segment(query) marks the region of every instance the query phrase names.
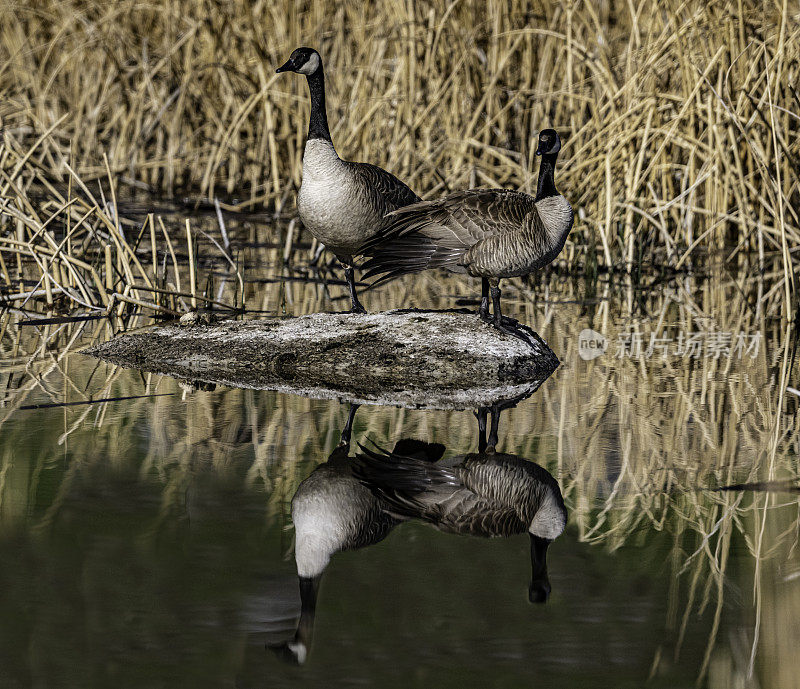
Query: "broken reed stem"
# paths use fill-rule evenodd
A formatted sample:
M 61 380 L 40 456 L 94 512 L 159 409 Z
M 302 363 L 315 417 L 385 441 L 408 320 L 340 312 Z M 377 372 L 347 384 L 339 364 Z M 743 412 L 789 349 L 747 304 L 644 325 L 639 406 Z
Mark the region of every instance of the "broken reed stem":
M 113 271 L 111 244 L 104 244 L 105 270 L 105 285 L 108 292 L 113 292 L 114 286 Z
M 214 196 L 214 205 L 220 231 L 223 240 L 223 244 L 226 252 L 229 251 L 230 246 L 230 242 L 228 237 L 227 230 L 221 210 L 219 199 Z
M 186 234 L 188 251 L 189 271 L 190 282 L 191 304 L 193 309 L 197 309 L 196 286 L 196 280 L 194 256 L 194 248 L 191 228 L 188 217 L 185 221 Z
M 191 294 L 181 293 L 180 267 L 171 239 L 162 219 L 158 218 L 174 271 L 175 289 L 162 289 L 159 285 L 158 245 L 153 214 L 148 215 L 133 246 L 129 244 L 121 228 L 123 220 L 118 211 L 116 193 L 112 190 L 108 215 L 100 205 L 72 195 L 71 184 L 74 179 L 82 190 L 87 187 L 71 174 L 66 201 L 52 185 L 46 187 L 55 197 L 41 200 L 27 192 L 38 179 L 40 162 L 35 156 L 20 154 L 16 158 L 25 160 L 25 165 L 11 172 L 16 156 L 0 145 L 0 179 L 5 181 L 9 195 L 0 201 L 0 222 L 17 226 L 14 233 L 0 234 L 0 272 L 7 287 L 18 282 L 17 292 L 7 288 L 0 296 L 6 302 L 24 308 L 30 300 L 40 301 L 48 312 L 63 306 L 112 311 L 121 317 L 130 305 L 173 315 L 179 313 L 175 304 L 184 304 L 182 297 L 189 297 L 194 308 L 199 300 L 227 309 L 236 309 L 225 302 L 198 296 L 197 286 L 198 256 L 190 225 L 186 223 Z M 136 254 L 141 239 L 149 228 L 151 267 L 145 269 Z M 232 295 L 235 302 L 244 287 L 241 275 L 232 259 L 212 237 L 213 244 L 225 260 L 235 269 L 238 283 Z M 16 256 L 16 271 L 10 272 L 5 256 Z M 141 298 L 141 293 L 148 291 L 155 295 L 154 302 Z M 164 298 L 171 299 L 171 308 L 162 304 Z M 106 164 L 106 174 L 110 175 L 110 165 Z
M 150 232 L 151 256 L 152 260 L 153 282 L 154 287 L 157 287 L 159 283 L 158 266 L 158 257 L 154 217 L 152 213 L 148 213 L 147 220 Z M 155 300 L 157 304 L 160 303 L 160 298 L 159 293 L 156 293 Z
M 157 288 L 150 288 L 138 286 L 138 289 L 152 292 L 158 295 L 167 295 L 175 297 L 184 297 L 191 298 L 192 294 L 176 291 Z M 227 310 L 236 311 L 241 310 L 236 305 L 232 305 L 209 298 L 202 295 L 195 295 L 195 298 L 208 304 L 215 305 Z
M 180 313 L 161 305 L 136 298 L 123 294 L 117 293 L 112 294 L 112 305 L 114 300 L 121 302 L 127 303 L 158 312 L 165 313 L 175 316 L 180 316 Z M 122 315 L 119 312 L 118 315 Z
M 148 213 L 147 220 L 149 226 L 150 234 L 151 251 L 153 275 L 153 284 L 157 286 L 158 278 L 158 258 L 156 242 L 156 235 L 155 230 L 154 217 L 152 213 Z

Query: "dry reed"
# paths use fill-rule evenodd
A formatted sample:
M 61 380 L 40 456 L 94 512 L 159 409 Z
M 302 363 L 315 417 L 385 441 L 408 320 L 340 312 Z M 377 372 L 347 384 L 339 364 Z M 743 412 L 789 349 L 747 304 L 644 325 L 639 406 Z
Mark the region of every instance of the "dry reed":
M 18 150 L 10 138 L 0 144 L 0 302 L 23 313 L 60 312 L 75 314 L 105 313 L 120 316 L 134 309 L 173 317 L 202 303 L 235 311 L 242 306 L 236 303 L 236 295 L 243 296 L 242 276 L 230 256 L 213 237 L 185 221 L 189 279 L 189 293 L 181 292 L 180 274 L 185 268 L 177 259 L 172 241 L 161 217 L 157 221 L 163 237 L 157 237 L 155 217 L 150 213 L 142 223 L 121 217 L 114 180 L 107 166 L 109 199 L 100 185 L 98 201 L 84 182 L 69 168 L 70 177 L 65 189 L 52 184 L 52 178 L 31 161 L 48 138 L 47 133 L 27 151 Z M 230 277 L 239 289 L 234 291 L 232 303 L 226 304 L 198 290 L 196 244 L 198 231 L 210 240 L 208 267 L 213 268 L 218 260 L 231 265 Z
M 791 311 L 800 240 L 800 103 L 795 86 L 800 68 L 800 30 L 795 6 L 744 1 L 724 9 L 698 0 L 619 3 L 446 2 L 402 3 L 177 2 L 145 4 L 138 1 L 28 4 L 6 0 L 0 8 L 0 116 L 5 137 L 23 151 L 46 129 L 54 130 L 35 154 L 35 164 L 67 181 L 70 166 L 87 182 L 112 176 L 161 194 L 192 190 L 210 199 L 226 198 L 228 208 L 269 208 L 293 214 L 293 188 L 299 182 L 308 104 L 302 79 L 273 72 L 295 46 L 309 43 L 322 51 L 329 80 L 329 107 L 335 142 L 343 155 L 385 165 L 427 197 L 467 186 L 505 186 L 531 190 L 535 179 L 533 135 L 546 125 L 558 128 L 566 141 L 558 182 L 580 214 L 563 258 L 572 267 L 630 269 L 653 263 L 685 269 L 713 251 L 735 261 L 748 254 L 757 270 L 771 251 L 783 257 L 779 280 L 785 315 Z

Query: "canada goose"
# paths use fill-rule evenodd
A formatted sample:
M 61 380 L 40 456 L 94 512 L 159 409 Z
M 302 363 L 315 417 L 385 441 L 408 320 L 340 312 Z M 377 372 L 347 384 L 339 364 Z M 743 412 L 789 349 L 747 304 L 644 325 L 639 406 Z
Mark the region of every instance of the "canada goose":
M 495 326 L 502 327 L 499 279 L 525 275 L 552 262 L 562 249 L 573 223 L 572 207 L 554 186 L 554 171 L 561 142 L 555 129 L 545 129 L 540 134 L 536 154 L 541 156 L 536 197 L 507 189 L 479 189 L 456 192 L 437 200 L 416 203 L 391 213 L 386 224 L 375 237 L 365 244 L 361 252 L 370 257 L 361 267 L 366 271 L 364 278 L 380 275 L 379 283 L 399 275 L 440 267 L 482 278 L 481 318 L 489 320 L 489 289 L 491 285 Z
M 376 496 L 353 475 L 348 443 L 343 440 L 330 456 L 327 462 L 317 467 L 299 486 L 292 500 L 292 519 L 295 529 L 295 554 L 301 598 L 301 612 L 296 633 L 291 641 L 271 647 L 285 660 L 301 664 L 305 661 L 312 636 L 318 588 L 323 573 L 335 553 L 346 550 L 359 549 L 382 541 L 400 521 L 389 514 Z M 413 456 L 421 461 L 436 461 L 444 453 L 444 446 L 413 440 L 400 440 L 395 447 L 395 452 Z M 352 420 L 355 407 L 351 407 L 348 425 Z
M 546 565 L 546 553 L 549 545 L 565 528 L 567 514 L 558 484 L 553 476 L 539 465 L 514 455 L 498 453 L 481 453 L 455 457 L 432 464 L 392 452 L 363 448 L 357 456 L 352 470 L 388 509 L 391 516 L 400 520 L 415 518 L 429 523 L 444 532 L 487 537 L 504 537 L 529 532 L 532 573 L 528 600 L 537 603 L 546 602 L 551 590 Z
M 311 109 L 308 135 L 303 157 L 303 177 L 297 200 L 298 213 L 303 225 L 323 244 L 332 251 L 345 269 L 345 274 L 350 292 L 352 312 L 364 313 L 365 309 L 359 302 L 355 288 L 353 255 L 358 253 L 364 242 L 374 236 L 382 227 L 387 213 L 420 200 L 418 196 L 401 181 L 386 171 L 374 165 L 341 160 L 337 154 L 331 139 L 326 112 L 324 75 L 321 57 L 317 51 L 305 46 L 294 50 L 287 62 L 275 71 L 280 72 L 292 71 L 306 76 L 311 100 Z

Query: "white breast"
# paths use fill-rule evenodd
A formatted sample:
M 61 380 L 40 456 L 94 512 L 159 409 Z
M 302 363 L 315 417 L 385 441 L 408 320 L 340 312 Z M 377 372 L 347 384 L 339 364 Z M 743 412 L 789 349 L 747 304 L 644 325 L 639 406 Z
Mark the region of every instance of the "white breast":
M 573 225 L 573 210 L 564 196 L 558 195 L 544 198 L 535 203 L 552 247 L 560 246 Z
M 303 160 L 303 184 L 310 183 L 319 183 L 336 177 L 342 171 L 343 163 L 336 152 L 332 142 L 315 138 L 307 141 L 304 151 Z
M 376 499 L 369 490 L 356 479 L 348 475 L 338 475 L 335 470 L 316 470 L 301 484 L 292 500 L 292 519 L 295 529 L 295 553 L 298 575 L 302 577 L 313 577 L 322 573 L 333 554 L 349 546 L 358 536 L 366 517 L 375 506 Z
M 566 524 L 566 515 L 558 500 L 552 490 L 548 490 L 546 495 L 540 508 L 536 513 L 529 527 L 529 532 L 537 536 L 553 540 L 563 532 Z
M 292 504 L 292 518 L 295 528 L 295 553 L 298 575 L 302 577 L 313 577 L 322 573 L 333 554 L 342 548 L 348 528 L 344 514 L 331 501 L 328 494 L 295 497 Z
M 331 142 L 312 138 L 306 144 L 303 160 L 303 177 L 297 200 L 299 216 L 305 227 L 322 243 L 339 255 L 348 255 L 353 253 L 378 230 L 382 219 L 364 197 L 364 191 L 347 166 L 338 156 Z

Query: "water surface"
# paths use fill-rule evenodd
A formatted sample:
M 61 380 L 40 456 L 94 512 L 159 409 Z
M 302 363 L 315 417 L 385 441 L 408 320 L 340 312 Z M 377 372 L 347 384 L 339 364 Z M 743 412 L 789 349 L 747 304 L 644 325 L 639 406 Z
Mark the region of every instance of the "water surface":
M 106 322 L 20 327 L 11 314 L 3 320 L 0 431 L 0 670 L 3 687 L 523 686 L 539 684 L 600 687 L 797 686 L 796 648 L 800 645 L 800 557 L 798 553 L 798 435 L 794 414 L 778 415 L 779 401 L 796 414 L 797 402 L 788 391 L 793 340 L 785 324 L 758 319 L 736 280 L 680 277 L 649 291 L 622 281 L 586 283 L 554 275 L 535 286 L 506 289 L 509 312 L 542 334 L 563 363 L 533 396 L 502 413 L 498 448 L 539 463 L 558 479 L 569 514 L 567 529 L 548 550 L 551 598 L 544 606 L 528 603 L 530 571 L 527 536 L 488 540 L 442 533 L 418 521 L 401 524 L 377 545 L 335 555 L 322 578 L 309 657 L 301 667 L 285 663 L 268 647 L 292 637 L 300 610 L 289 503 L 298 486 L 335 449 L 349 409 L 339 402 L 236 389 L 193 390 L 175 380 L 112 367 L 79 354 L 79 346 L 112 335 Z M 352 442 L 389 446 L 404 437 L 444 444 L 447 457 L 476 450 L 477 426 L 472 411 L 436 411 L 364 406 L 356 413 Z M 342 306 L 340 284 L 291 280 L 290 269 L 250 270 L 248 288 L 265 312 L 296 314 Z M 480 289 L 468 280 L 428 276 L 396 282 L 365 298 L 367 307 L 450 306 Z M 607 352 L 590 361 L 578 356 L 579 334 L 589 328 L 607 339 Z M 725 492 L 720 487 L 761 481 L 774 482 Z M 119 401 L 58 405 L 119 397 Z

